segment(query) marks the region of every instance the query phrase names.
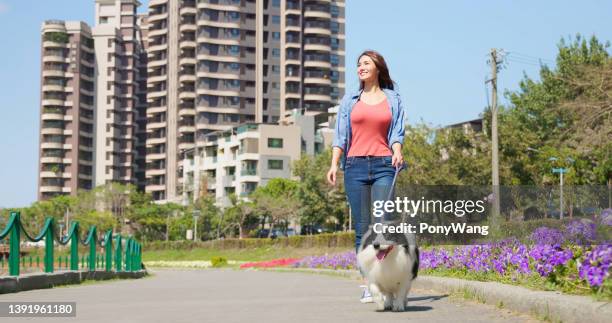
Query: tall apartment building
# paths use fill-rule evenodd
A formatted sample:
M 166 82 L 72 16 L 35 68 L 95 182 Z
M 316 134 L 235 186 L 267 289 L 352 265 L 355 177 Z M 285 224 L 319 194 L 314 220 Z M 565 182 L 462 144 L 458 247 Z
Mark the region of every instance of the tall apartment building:
M 136 10 L 140 3 L 136 0 L 95 0 L 95 27 L 91 28 L 83 22 L 48 20 L 42 25 L 42 65 L 39 188 L 38 199 L 45 199 L 61 194 L 76 194 L 78 189 L 88 189 L 110 182 L 133 183 L 144 189 L 146 122 L 146 16 L 137 15 Z
M 94 139 L 94 77 L 95 67 L 94 44 L 90 29 L 84 22 L 48 20 L 42 24 L 41 103 L 40 143 L 39 156 L 39 182 L 38 199 L 45 199 L 62 194 L 75 194 L 78 189 L 91 189 L 93 184 Z
M 149 5 L 149 21 L 148 42 L 146 191 L 151 193 L 154 199 L 180 201 L 182 194 L 182 161 L 185 152 L 197 147 L 204 147 L 207 133 L 226 130 L 244 122 L 273 123 L 290 114 L 290 110 L 313 111 L 324 111 L 337 104 L 344 92 L 344 0 L 150 0 Z
M 130 183 L 144 188 L 144 172 L 146 129 L 146 55 L 143 42 L 142 24 L 146 24 L 146 17 L 139 16 L 136 11 L 140 3 L 136 0 L 95 0 L 95 26 L 92 32 L 94 38 L 97 70 L 96 77 L 96 117 L 95 186 L 102 185 L 111 182 Z

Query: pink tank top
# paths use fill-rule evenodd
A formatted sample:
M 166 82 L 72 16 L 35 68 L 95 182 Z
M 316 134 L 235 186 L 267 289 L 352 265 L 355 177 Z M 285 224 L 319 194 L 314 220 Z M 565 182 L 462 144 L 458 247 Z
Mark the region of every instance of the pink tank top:
M 347 157 L 356 156 L 388 156 L 392 155 L 392 150 L 388 147 L 387 136 L 388 130 L 391 123 L 392 117 L 388 102 L 386 99 L 377 104 L 373 105 L 367 104 L 360 100 L 356 103 L 351 112 L 350 119 L 352 131 L 351 143 Z

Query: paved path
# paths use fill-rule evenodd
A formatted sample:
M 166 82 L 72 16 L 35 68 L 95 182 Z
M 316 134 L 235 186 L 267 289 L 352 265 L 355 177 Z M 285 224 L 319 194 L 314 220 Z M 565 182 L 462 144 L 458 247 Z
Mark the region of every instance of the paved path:
M 375 304 L 361 304 L 358 300 L 360 292 L 357 282 L 344 278 L 302 273 L 287 273 L 263 271 L 240 271 L 228 269 L 224 270 L 153 270 L 153 276 L 142 279 L 104 282 L 79 286 L 30 291 L 13 294 L 0 295 L 0 301 L 77 301 L 77 320 L 64 318 L 30 319 L 40 322 L 179 322 L 369 322 L 535 322 L 531 317 L 513 314 L 495 307 L 466 301 L 429 291 L 415 291 L 410 294 L 408 311 L 403 313 L 385 312 L 375 312 Z M 7 318 L 0 318 L 1 322 L 8 322 Z M 21 318 L 14 321 L 29 320 Z

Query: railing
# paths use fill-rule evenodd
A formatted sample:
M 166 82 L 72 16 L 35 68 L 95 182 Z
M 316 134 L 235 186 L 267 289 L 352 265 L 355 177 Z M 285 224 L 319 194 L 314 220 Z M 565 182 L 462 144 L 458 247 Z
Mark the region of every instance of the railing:
M 111 271 L 114 262 L 115 271 L 137 271 L 142 269 L 141 257 L 142 253 L 141 245 L 132 237 L 128 237 L 123 248 L 123 239 L 119 234 L 113 238 L 112 230 L 106 231 L 99 245 L 96 226 L 92 226 L 85 240 L 81 240 L 79 236 L 80 229 L 78 221 L 72 222 L 69 232 L 63 239 L 55 232 L 55 223 L 53 218 L 47 217 L 42 230 L 36 237 L 30 236 L 22 225 L 19 212 L 11 212 L 8 224 L 0 234 L 0 241 L 9 236 L 9 252 L 8 259 L 9 275 L 17 277 L 20 273 L 20 262 L 25 267 L 25 257 L 21 257 L 20 245 L 21 241 L 21 232 L 30 242 L 38 242 L 44 239 L 45 243 L 44 254 L 44 272 L 49 273 L 54 272 L 54 241 L 61 245 L 67 245 L 70 241 L 70 256 L 63 257 L 66 267 L 70 270 L 79 270 L 79 261 L 82 268 L 86 266 L 89 271 L 94 271 L 98 268 L 102 268 L 106 271 Z M 89 246 L 89 255 L 79 258 L 78 251 L 79 242 L 84 246 Z M 98 246 L 104 247 L 104 256 L 97 256 L 96 251 Z M 58 269 L 62 269 L 62 256 L 58 258 L 59 265 Z M 4 256 L 2 256 L 0 266 L 4 267 Z M 32 259 L 30 255 L 29 262 L 32 266 Z

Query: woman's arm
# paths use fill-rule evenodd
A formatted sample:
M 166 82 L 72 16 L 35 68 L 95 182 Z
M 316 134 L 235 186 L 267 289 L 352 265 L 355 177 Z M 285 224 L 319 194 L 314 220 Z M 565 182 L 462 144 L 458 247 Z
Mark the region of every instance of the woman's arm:
M 398 102 L 398 114 L 396 120 L 394 121 L 391 139 L 390 138 L 392 151 L 393 151 L 392 164 L 395 167 L 404 163 L 404 159 L 401 150 L 405 135 L 405 114 L 404 107 L 401 100 L 401 98 L 398 94 L 397 98 Z
M 334 185 L 336 184 L 338 166 L 338 162 L 342 153 L 343 153 L 342 149 L 338 147 L 333 147 L 332 150 L 332 159 L 330 168 L 326 176 L 329 184 Z

